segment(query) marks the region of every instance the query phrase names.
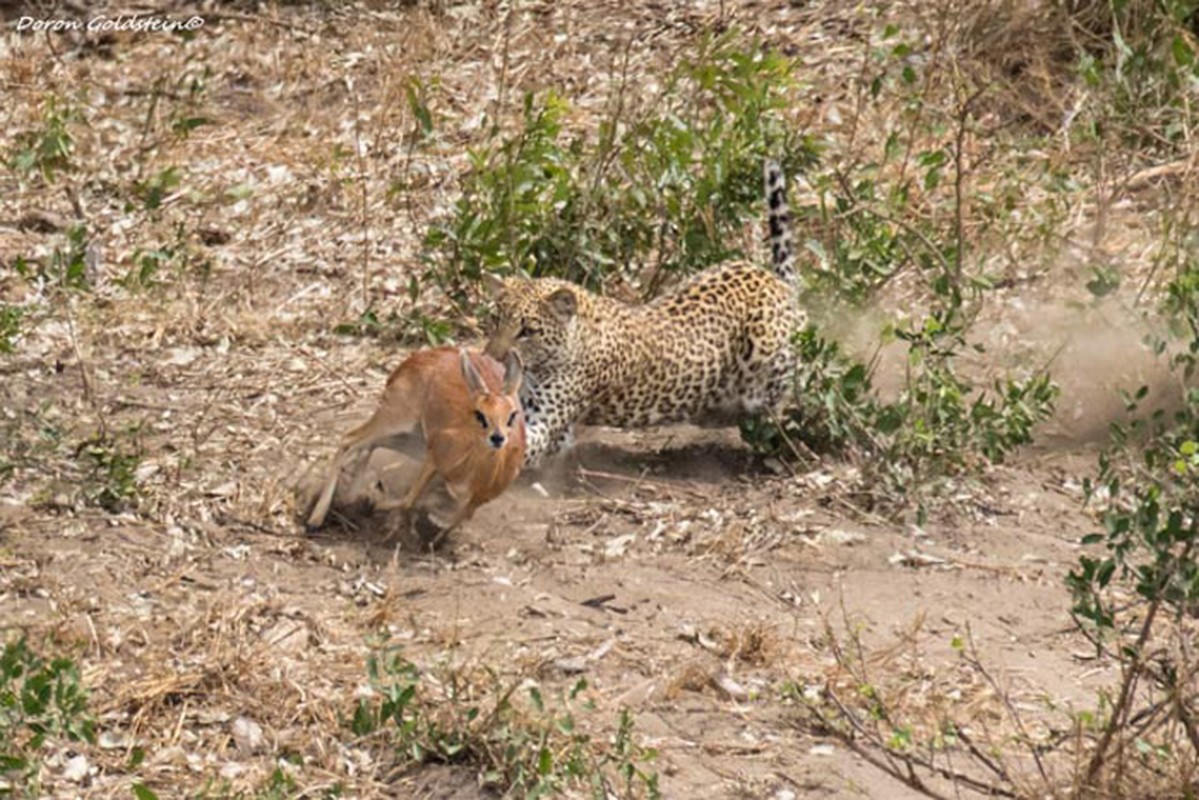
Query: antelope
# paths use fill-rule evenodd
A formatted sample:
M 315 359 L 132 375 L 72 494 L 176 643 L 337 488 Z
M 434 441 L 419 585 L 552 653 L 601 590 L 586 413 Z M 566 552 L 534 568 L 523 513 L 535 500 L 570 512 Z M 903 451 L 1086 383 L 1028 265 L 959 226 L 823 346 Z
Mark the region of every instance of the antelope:
M 403 499 L 376 504 L 376 510 L 402 509 L 409 512 L 435 476 L 440 476 L 458 507 L 437 540 L 470 518 L 478 507 L 498 497 L 516 477 L 523 463 L 526 444 L 525 425 L 518 394 L 523 375 L 522 363 L 514 351 L 508 354 L 503 365 L 483 353 L 446 346 L 415 352 L 391 373 L 374 414 L 365 423 L 346 434 L 334 456 L 327 479 L 306 523 L 311 530 L 322 525 L 327 516 L 344 462 L 353 453 L 365 447 L 368 455 L 384 439 L 413 431 L 420 424 L 427 449 L 419 475 Z

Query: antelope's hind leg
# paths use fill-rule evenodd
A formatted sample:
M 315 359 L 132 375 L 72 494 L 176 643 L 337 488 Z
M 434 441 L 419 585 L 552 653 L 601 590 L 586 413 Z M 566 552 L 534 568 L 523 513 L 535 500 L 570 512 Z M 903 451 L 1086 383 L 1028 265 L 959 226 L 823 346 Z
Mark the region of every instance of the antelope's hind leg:
M 376 504 L 375 509 L 381 511 L 387 511 L 399 508 L 406 512 L 411 510 L 426 488 L 428 484 L 436 474 L 436 468 L 431 458 L 427 457 L 422 465 L 421 471 L 409 490 L 402 499 L 383 501 Z
M 379 407 L 368 421 L 346 434 L 332 460 L 329 472 L 320 494 L 307 520 L 308 530 L 319 528 L 325 521 L 333 500 L 343 465 L 349 456 L 359 450 L 365 449 L 368 456 L 379 443 L 390 437 L 411 432 L 419 421 L 414 404 L 396 401 L 405 399 L 403 380 L 398 380 L 390 384 Z

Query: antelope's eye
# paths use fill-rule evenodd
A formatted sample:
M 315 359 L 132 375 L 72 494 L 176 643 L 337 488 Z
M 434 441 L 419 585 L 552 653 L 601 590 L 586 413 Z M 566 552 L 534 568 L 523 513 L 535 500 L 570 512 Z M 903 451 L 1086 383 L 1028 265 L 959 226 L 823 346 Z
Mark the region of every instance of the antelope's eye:
M 488 428 L 488 423 L 486 417 L 482 412 L 476 411 L 475 414 L 475 418 L 484 429 Z
M 507 426 L 510 427 L 514 425 L 517 416 L 517 412 L 513 411 L 508 419 Z

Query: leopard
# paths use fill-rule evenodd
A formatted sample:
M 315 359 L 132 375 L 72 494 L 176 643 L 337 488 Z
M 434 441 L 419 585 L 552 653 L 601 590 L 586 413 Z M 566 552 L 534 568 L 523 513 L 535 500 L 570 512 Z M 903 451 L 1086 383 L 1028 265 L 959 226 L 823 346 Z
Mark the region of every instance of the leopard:
M 635 428 L 688 421 L 706 427 L 734 424 L 744 418 L 781 412 L 798 361 L 792 338 L 806 323 L 807 315 L 801 306 L 783 170 L 771 159 L 763 165 L 771 253 L 770 269 L 744 260 L 732 260 L 708 268 L 682 283 L 678 288 L 647 303 L 633 304 L 593 293 L 576 284 L 556 278 L 488 275 L 495 308 L 486 353 L 500 360 L 514 347 L 526 366 L 520 398 L 526 422 L 526 467 L 538 467 L 544 458 L 572 445 L 577 424 Z

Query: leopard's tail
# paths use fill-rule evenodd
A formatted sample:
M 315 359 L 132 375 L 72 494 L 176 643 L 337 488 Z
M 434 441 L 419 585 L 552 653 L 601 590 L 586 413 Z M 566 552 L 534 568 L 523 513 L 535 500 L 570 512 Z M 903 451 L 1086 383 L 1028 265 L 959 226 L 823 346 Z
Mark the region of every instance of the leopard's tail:
M 772 271 L 791 286 L 797 286 L 797 278 L 791 228 L 791 217 L 786 195 L 786 179 L 780 164 L 773 160 L 767 160 L 764 167 L 766 199 L 767 198 Z

